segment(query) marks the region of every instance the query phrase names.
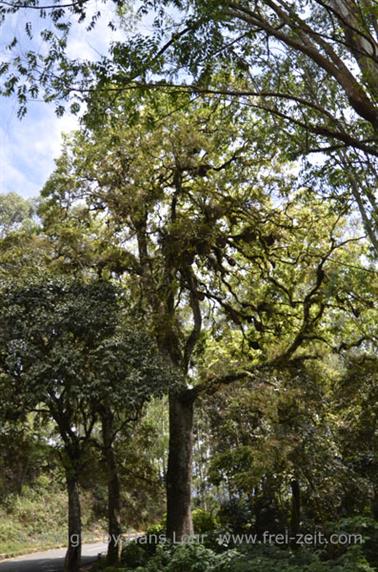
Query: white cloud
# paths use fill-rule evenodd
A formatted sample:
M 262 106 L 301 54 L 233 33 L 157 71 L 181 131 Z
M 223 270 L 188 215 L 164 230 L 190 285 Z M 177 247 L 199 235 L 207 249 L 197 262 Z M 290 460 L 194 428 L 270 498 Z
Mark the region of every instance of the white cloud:
M 31 102 L 26 117 L 20 122 L 17 117 L 18 104 L 15 98 L 0 98 L 0 116 L 1 120 L 0 135 L 0 192 L 5 193 L 13 191 L 25 196 L 36 196 L 54 168 L 54 160 L 60 153 L 62 139 L 61 134 L 78 127 L 78 120 L 68 113 L 61 118 L 55 116 L 53 106 L 42 103 Z M 85 32 L 85 24 L 73 24 L 70 37 L 68 55 L 72 58 L 97 60 L 100 54 L 106 54 L 111 42 L 125 38 L 125 31 L 119 30 L 113 32 L 107 25 L 114 16 L 114 6 L 110 3 L 96 5 L 96 2 L 92 10 L 100 9 L 103 15 L 91 32 Z M 14 36 L 21 38 L 16 51 L 21 55 L 31 48 L 43 50 L 44 46 L 37 32 L 48 25 L 48 19 L 41 22 L 37 16 L 25 11 L 21 11 L 8 19 L 0 45 L 4 61 L 9 56 L 4 50 L 6 43 Z M 25 34 L 25 23 L 32 18 L 35 33 L 34 40 L 30 43 Z
M 112 42 L 124 39 L 126 34 L 120 29 L 112 30 L 108 25 L 109 21 L 117 19 L 116 17 L 113 4 L 108 2 L 100 7 L 101 13 L 101 17 L 96 23 L 95 27 L 89 33 L 85 28 L 85 23 L 74 23 L 71 30 L 70 38 L 67 52 L 69 57 L 80 59 L 96 60 L 102 55 L 106 54 Z M 86 21 L 88 26 L 92 16 L 96 13 L 98 6 L 95 6 L 87 15 Z
M 2 101 L 2 116 L 7 118 L 0 129 L 1 152 L 0 157 L 0 193 L 16 192 L 24 196 L 33 196 L 37 195 L 54 168 L 54 159 L 60 154 L 62 139 L 62 132 L 67 132 L 77 127 L 78 123 L 75 117 L 67 115 L 62 118 L 57 118 L 52 108 L 44 104 L 31 104 L 31 109 L 23 120 L 19 121 L 16 116 L 17 105 L 10 100 Z M 39 105 L 39 110 L 33 107 Z M 5 112 L 8 107 L 8 113 Z
M 78 127 L 78 119 L 67 112 L 61 119 L 56 116 L 52 105 L 30 101 L 27 115 L 20 121 L 17 117 L 18 104 L 16 98 L 0 98 L 0 115 L 1 119 L 0 136 L 0 193 L 16 192 L 24 196 L 36 196 L 54 168 L 54 159 L 60 154 L 62 139 L 62 132 L 68 132 Z M 88 59 L 97 59 L 100 52 L 105 54 L 111 41 L 121 38 L 122 32 L 112 33 L 107 24 L 113 12 L 107 8 L 103 17 L 92 32 L 85 32 L 85 25 L 73 24 L 69 46 L 69 56 L 73 58 Z M 36 32 L 49 23 L 46 21 L 41 23 L 37 17 L 33 18 L 35 38 L 31 43 L 26 37 L 24 28 L 30 14 L 20 12 L 8 19 L 7 26 L 0 45 L 3 61 L 10 58 L 4 47 L 13 36 L 20 38 L 16 52 L 21 55 L 31 48 L 44 47 Z

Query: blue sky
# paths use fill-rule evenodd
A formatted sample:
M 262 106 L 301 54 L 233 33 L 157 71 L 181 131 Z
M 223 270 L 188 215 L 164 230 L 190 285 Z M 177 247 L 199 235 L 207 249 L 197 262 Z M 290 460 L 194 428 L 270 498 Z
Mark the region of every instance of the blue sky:
M 7 98 L 0 96 L 0 193 L 16 192 L 25 197 L 37 196 L 43 185 L 54 168 L 54 160 L 59 154 L 61 146 L 61 132 L 68 132 L 78 126 L 78 119 L 68 113 L 61 118 L 56 117 L 53 106 L 40 102 L 30 102 L 27 115 L 20 121 L 17 117 L 18 104 L 15 97 Z M 86 33 L 83 26 L 75 25 L 72 31 L 69 52 L 72 57 L 80 57 L 97 59 L 100 53 L 105 53 L 110 42 L 120 38 L 124 34 L 120 32 L 113 33 L 106 25 L 112 15 L 108 3 L 105 16 L 91 33 Z M 38 26 L 40 22 L 37 16 L 21 10 L 17 15 L 12 16 L 0 29 L 1 35 L 0 45 L 1 59 L 8 58 L 5 46 L 11 37 L 16 36 L 21 39 L 18 50 L 26 50 L 28 41 L 24 32 L 25 23 L 30 20 Z M 99 6 L 92 2 L 93 9 Z
M 17 111 L 18 105 L 15 99 L 0 98 L 0 140 L 1 144 L 0 163 L 0 193 L 16 192 L 25 197 L 36 196 L 39 192 L 54 167 L 54 158 L 59 155 L 61 140 L 61 132 L 69 131 L 77 126 L 77 120 L 69 115 L 59 119 L 55 116 L 53 107 L 42 103 L 31 103 L 27 116 L 20 121 L 17 117 Z

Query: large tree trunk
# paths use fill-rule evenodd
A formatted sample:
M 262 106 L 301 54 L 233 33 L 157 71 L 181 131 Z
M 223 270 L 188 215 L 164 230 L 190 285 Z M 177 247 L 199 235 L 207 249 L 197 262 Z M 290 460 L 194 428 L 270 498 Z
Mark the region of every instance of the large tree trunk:
M 81 512 L 78 481 L 77 476 L 72 470 L 68 469 L 66 471 L 66 478 L 68 497 L 68 547 L 65 558 L 64 567 L 64 572 L 79 572 L 80 568 L 81 554 Z
M 193 527 L 191 509 L 192 456 L 193 438 L 193 399 L 183 396 L 171 395 L 169 405 L 169 452 L 167 476 L 167 537 L 173 541 L 181 542 L 187 537 L 193 534 Z
M 356 59 L 363 75 L 365 85 L 368 87 L 370 96 L 373 102 L 378 100 L 378 64 L 376 58 L 378 47 L 378 43 L 368 25 L 370 18 L 372 23 L 376 22 L 376 14 L 374 17 L 374 6 L 369 1 L 365 1 L 365 6 L 359 6 L 359 2 L 355 2 L 355 0 L 329 0 L 330 5 L 338 16 L 341 27 L 344 31 L 346 44 L 350 49 Z
M 107 472 L 108 500 L 108 539 L 107 562 L 113 564 L 120 563 L 122 547 L 121 536 L 122 532 L 121 523 L 121 505 L 120 482 L 116 458 L 113 446 L 114 433 L 113 426 L 113 414 L 108 410 L 102 414 L 102 431 L 104 459 L 106 464 Z

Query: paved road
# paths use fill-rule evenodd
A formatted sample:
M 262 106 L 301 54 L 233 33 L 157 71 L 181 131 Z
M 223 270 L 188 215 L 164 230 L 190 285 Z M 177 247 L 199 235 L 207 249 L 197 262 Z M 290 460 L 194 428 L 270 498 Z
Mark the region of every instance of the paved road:
M 63 571 L 65 549 L 55 549 L 52 550 L 21 556 L 14 559 L 6 560 L 0 562 L 0 572 L 59 572 Z M 106 544 L 102 543 L 88 544 L 83 546 L 82 551 L 83 558 L 82 559 L 83 564 L 89 563 L 97 559 L 98 554 L 106 551 Z

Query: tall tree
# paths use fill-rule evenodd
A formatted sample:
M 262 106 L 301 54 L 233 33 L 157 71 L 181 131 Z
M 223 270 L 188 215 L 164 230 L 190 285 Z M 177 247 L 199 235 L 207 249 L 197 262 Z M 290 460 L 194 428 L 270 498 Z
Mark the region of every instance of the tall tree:
M 93 364 L 93 370 L 96 376 L 97 386 L 92 398 L 92 411 L 98 416 L 101 426 L 101 437 L 100 444 L 107 476 L 108 500 L 108 545 L 107 560 L 110 565 L 120 561 L 122 545 L 121 536 L 123 530 L 121 519 L 121 482 L 118 459 L 116 452 L 116 445 L 120 435 L 131 428 L 141 416 L 144 407 L 151 398 L 160 396 L 179 382 L 179 378 L 159 354 L 154 340 L 146 331 L 144 324 L 135 316 L 132 324 L 130 310 L 126 322 L 121 326 L 113 339 L 107 341 L 97 349 Z
M 71 284 L 50 279 L 41 284 L 33 283 L 17 288 L 12 284 L 2 288 L 0 309 L 2 326 L 0 350 L 1 360 L 2 388 L 7 400 L 10 415 L 21 414 L 26 410 L 48 411 L 54 421 L 63 445 L 61 455 L 65 472 L 68 497 L 68 547 L 64 569 L 68 572 L 78 572 L 80 566 L 81 544 L 81 514 L 79 492 L 79 479 L 86 456 L 96 418 L 91 412 L 89 404 L 94 392 L 95 371 L 91 365 L 91 358 L 100 344 L 113 333 L 116 320 L 116 309 L 113 289 L 105 284 Z M 100 305 L 102 309 L 101 315 L 97 309 Z
M 76 572 L 80 568 L 81 522 L 79 482 L 94 437 L 93 433 L 97 420 L 102 424 L 102 448 L 108 479 L 109 562 L 116 562 L 119 557 L 121 527 L 120 518 L 120 488 L 114 444 L 118 434 L 140 413 L 143 406 L 148 400 L 164 391 L 166 384 L 174 379 L 167 366 L 159 356 L 151 339 L 140 327 L 127 327 L 122 323 L 123 313 L 114 286 L 103 281 L 88 284 L 69 281 L 50 280 L 40 284 L 28 284 L 23 287 L 2 289 L 0 311 L 2 330 L 0 346 L 2 385 L 9 415 L 16 415 L 32 409 L 43 413 L 46 408 L 54 421 L 63 444 L 62 459 L 66 475 L 68 498 L 68 534 L 69 544 L 65 565 L 66 572 Z
M 107 224 L 124 253 L 118 272 L 138 300 L 162 354 L 186 376 L 186 387 L 170 393 L 170 436 L 167 478 L 168 534 L 179 539 L 192 532 L 191 509 L 192 439 L 194 403 L 200 394 L 213 392 L 221 385 L 259 374 L 265 368 L 284 368 L 296 361 L 311 359 L 321 351 L 320 346 L 327 343 L 326 329 L 332 323 L 333 301 L 347 286 L 343 279 L 337 284 L 338 266 L 360 256 L 359 237 L 341 238 L 342 214 L 312 197 L 311 191 L 300 189 L 293 196 L 289 193 L 295 185 L 295 173 L 277 160 L 273 165 L 260 153 L 257 142 L 255 156 L 250 155 L 251 142 L 265 136 L 261 124 L 248 110 L 212 97 L 205 101 L 159 95 L 150 105 L 148 98 L 140 101 L 136 125 L 125 125 L 124 107 L 130 103 L 119 96 L 113 112 L 105 114 L 100 125 L 76 134 L 68 145 L 44 191 L 46 217 L 51 209 L 65 217 L 79 198 Z M 215 340 L 224 333 L 231 338 L 233 351 L 225 354 L 220 350 L 220 359 L 211 364 L 205 364 L 201 383 L 194 384 L 199 365 L 196 356 L 205 332 L 211 328 Z M 350 343 L 357 343 L 361 336 L 356 332 L 346 334 Z

